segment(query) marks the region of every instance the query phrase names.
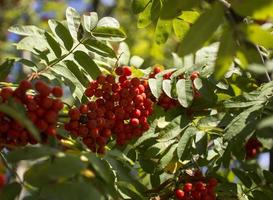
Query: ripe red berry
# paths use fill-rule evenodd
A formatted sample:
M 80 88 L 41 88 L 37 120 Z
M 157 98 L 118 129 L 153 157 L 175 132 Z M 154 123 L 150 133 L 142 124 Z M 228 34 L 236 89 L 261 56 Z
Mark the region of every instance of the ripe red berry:
M 190 77 L 191 80 L 193 80 L 199 77 L 200 73 L 199 75 L 199 72 L 195 71 L 193 72 L 192 73 Z
M 106 78 L 104 75 L 99 75 L 96 80 L 97 80 L 98 85 L 99 84 L 103 84 L 105 82 Z
M 123 68 L 122 67 L 118 67 L 115 69 L 115 73 L 120 76 L 124 75 L 123 74 Z
M 125 76 L 120 76 L 119 78 L 119 82 L 122 83 L 126 81 L 127 79 L 127 77 Z
M 22 80 L 19 86 L 19 88 L 23 90 L 24 91 L 25 91 L 32 88 L 32 84 L 27 80 Z
M 128 66 L 124 66 L 123 68 L 123 72 L 124 76 L 130 76 L 132 73 L 131 68 Z
M 159 66 L 155 66 L 157 67 L 154 67 L 153 72 L 155 74 L 157 74 L 161 72 L 162 71 L 160 67 Z
M 79 120 L 80 118 L 80 111 L 76 108 L 74 108 L 69 111 L 69 115 L 72 120 Z
M 212 179 L 209 179 L 209 183 L 208 183 L 210 187 L 216 187 L 218 183 L 218 180 L 214 178 L 210 178 Z
M 175 195 L 177 199 L 182 200 L 183 200 L 185 195 L 184 191 L 180 189 L 176 189 L 175 191 Z
M 132 126 L 138 126 L 139 124 L 139 120 L 136 118 L 131 118 L 130 123 Z
M 35 89 L 39 92 L 41 96 L 47 96 L 49 95 L 51 91 L 50 87 L 46 85 L 47 84 L 42 81 L 37 81 L 35 84 Z
M 87 114 L 89 110 L 89 108 L 87 104 L 82 104 L 79 109 L 80 111 L 80 113 L 85 114 Z
M 112 75 L 107 75 L 106 80 L 108 83 L 113 84 L 115 83 L 115 77 Z
M 141 83 L 140 79 L 135 77 L 131 79 L 131 81 L 132 85 L 136 87 L 137 86 Z
M 55 86 L 54 88 L 53 86 L 51 93 L 52 91 L 52 93 L 55 97 L 59 98 L 63 96 L 63 89 L 61 87 L 57 86 Z
M 184 186 L 183 190 L 186 192 L 190 192 L 192 189 L 192 184 L 190 183 L 186 183 Z
M 7 88 L 3 88 L 1 91 L 1 97 L 5 100 L 12 96 L 13 90 L 11 88 L 5 87 Z

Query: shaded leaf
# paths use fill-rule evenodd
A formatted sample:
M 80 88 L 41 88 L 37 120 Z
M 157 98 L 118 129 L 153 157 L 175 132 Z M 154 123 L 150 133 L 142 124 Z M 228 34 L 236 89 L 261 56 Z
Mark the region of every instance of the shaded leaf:
M 79 65 L 83 67 L 86 71 L 92 78 L 94 80 L 102 73 L 97 65 L 89 55 L 82 51 L 77 51 L 75 52 L 74 53 L 74 58 L 78 63 Z
M 73 46 L 73 40 L 72 36 L 71 36 L 69 31 L 64 25 L 57 21 L 53 20 L 49 20 L 48 23 L 51 29 L 55 36 L 63 47 L 65 47 L 69 52 Z
M 170 20 L 165 20 L 159 19 L 157 23 L 156 29 L 155 32 L 155 39 L 157 43 L 158 44 L 162 44 L 166 42 L 170 33 L 171 33 L 172 29 L 172 21 Z
M 102 56 L 113 58 L 117 57 L 116 56 L 116 55 L 112 48 L 107 45 L 104 43 L 94 39 L 89 39 L 87 40 L 83 43 L 87 49 Z
M 177 151 L 178 158 L 181 158 L 184 153 L 185 150 L 187 146 L 193 137 L 198 131 L 199 130 L 195 127 L 191 126 L 187 128 L 184 132 L 180 139 L 178 144 Z
M 14 63 L 14 60 L 8 59 L 0 65 L 0 81 L 5 81 L 10 72 L 12 67 Z
M 15 163 L 16 163 L 23 160 L 34 160 L 39 158 L 53 155 L 58 152 L 57 150 L 46 146 L 33 147 L 31 146 L 27 146 L 25 147 L 19 148 L 12 151 L 7 154 L 7 158 L 8 162 Z
M 186 22 L 180 19 L 175 19 L 171 22 L 173 22 L 173 26 L 174 32 L 177 37 L 182 40 L 186 33 L 190 28 L 190 25 Z
M 216 30 L 221 23 L 222 22 L 224 13 L 222 4 L 218 3 L 215 3 L 212 8 L 206 11 L 197 19 L 185 36 L 181 42 L 178 52 L 179 55 L 186 55 L 188 54 L 196 51 L 203 46 L 205 42 L 209 39 Z
M 133 0 L 132 5 L 132 9 L 135 15 L 136 14 L 137 14 L 143 11 L 147 5 L 150 1 L 151 0 Z
M 46 32 L 45 35 L 46 40 L 48 43 L 50 47 L 54 53 L 57 58 L 61 57 L 62 53 L 62 51 L 59 44 L 50 34 Z
M 152 20 L 150 19 L 152 18 L 151 13 L 152 4 L 150 0 L 149 2 L 146 6 L 143 12 L 140 13 L 138 17 L 137 27 L 140 28 L 144 28 L 151 24 Z
M 3 200 L 13 200 L 17 198 L 15 197 L 18 197 L 21 192 L 22 188 L 20 184 L 16 182 L 12 182 L 14 183 L 11 183 L 7 185 L 2 189 L 1 188 L 0 199 Z
M 218 51 L 217 58 L 215 64 L 215 75 L 217 79 L 218 79 L 222 78 L 229 69 L 233 61 L 234 56 L 236 51 L 236 41 L 233 37 L 233 33 L 231 27 L 230 29 L 225 31 L 222 36 L 220 42 L 220 46 Z

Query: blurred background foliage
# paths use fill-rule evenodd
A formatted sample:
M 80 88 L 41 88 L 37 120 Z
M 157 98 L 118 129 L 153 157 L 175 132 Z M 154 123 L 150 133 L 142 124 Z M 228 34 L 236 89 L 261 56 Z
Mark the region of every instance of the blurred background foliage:
M 171 52 L 177 48 L 178 40 L 174 36 L 169 38 L 166 44 L 158 45 L 154 39 L 154 31 L 155 27 L 152 25 L 144 29 L 137 28 L 137 15 L 134 14 L 131 9 L 131 4 L 126 0 L 47 0 L 0 0 L 0 63 L 2 63 L 5 58 L 14 56 L 19 51 L 16 51 L 14 46 L 11 45 L 11 42 L 16 42 L 21 39 L 18 35 L 8 32 L 8 28 L 14 24 L 23 25 L 27 25 L 31 24 L 43 28 L 48 28 L 47 23 L 49 18 L 55 18 L 59 20 L 64 19 L 66 6 L 70 6 L 76 8 L 81 14 L 88 12 L 94 11 L 99 13 L 99 17 L 108 16 L 112 16 L 119 20 L 122 27 L 128 36 L 125 42 L 128 44 L 132 55 L 136 55 L 142 57 L 145 61 L 144 66 L 157 63 L 158 63 L 172 67 L 170 65 Z

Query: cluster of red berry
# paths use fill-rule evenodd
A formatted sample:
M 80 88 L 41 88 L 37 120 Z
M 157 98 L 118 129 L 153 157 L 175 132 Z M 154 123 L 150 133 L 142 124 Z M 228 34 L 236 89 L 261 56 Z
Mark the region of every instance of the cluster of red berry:
M 164 93 L 162 93 L 158 100 L 158 104 L 166 110 L 168 110 L 175 107 L 179 105 L 179 102 L 176 100 L 171 98 Z M 160 67 L 156 66 L 153 70 L 151 74 L 150 73 L 149 78 L 153 78 L 159 73 L 162 71 Z M 191 82 L 195 81 L 193 80 L 199 77 L 199 72 L 195 71 L 193 71 L 189 78 L 193 81 Z M 195 88 L 194 83 L 192 83 L 193 87 L 194 94 L 194 98 L 199 98 L 201 95 L 199 91 Z M 163 78 L 164 80 L 169 79 L 170 79 L 173 72 L 170 72 L 165 74 L 164 73 Z M 185 78 L 183 74 L 179 76 L 179 79 L 183 79 Z
M 256 157 L 257 153 L 258 155 L 260 151 L 260 149 L 262 146 L 262 144 L 254 137 L 253 137 L 249 139 L 245 145 L 246 155 L 246 159 L 250 159 Z
M 112 135 L 115 136 L 117 144 L 122 145 L 134 137 L 139 137 L 150 128 L 146 118 L 152 113 L 153 102 L 150 97 L 147 81 L 135 77 L 131 77 L 131 67 L 126 66 L 116 68 L 115 72 L 117 76 L 111 75 L 100 75 L 96 80 L 91 81 L 84 94 L 91 99 L 87 104 L 83 104 L 78 108 L 74 108 L 69 111 L 70 120 L 65 127 L 73 135 L 77 137 L 79 136 L 83 138 L 83 142 L 94 152 L 103 154 L 105 150 L 105 146 L 108 140 Z
M 187 177 L 184 182 L 180 180 L 180 181 L 183 185 L 183 189 L 180 189 L 180 187 L 175 189 L 175 197 L 179 200 L 216 200 L 216 198 L 215 189 L 218 183 L 217 179 L 213 178 L 207 179 L 206 178 L 201 175 L 203 174 L 197 172 L 194 176 Z
M 44 143 L 49 135 L 54 136 L 56 135 L 56 128 L 58 113 L 63 107 L 63 102 L 58 98 L 62 97 L 63 93 L 62 88 L 57 86 L 52 88 L 45 83 L 41 81 L 37 81 L 35 84 L 35 88 L 38 93 L 34 95 L 28 94 L 28 90 L 32 89 L 32 85 L 28 80 L 23 80 L 18 87 L 14 90 L 9 87 L 5 87 L 1 89 L 0 95 L 1 99 L 1 103 L 7 103 L 10 99 L 21 105 L 25 108 L 27 116 L 40 131 L 41 132 L 42 140 Z M 3 113 L 0 113 L 0 143 L 3 144 L 20 146 L 21 145 L 25 145 L 28 143 L 35 144 L 37 142 L 27 130 L 19 122 L 15 120 Z

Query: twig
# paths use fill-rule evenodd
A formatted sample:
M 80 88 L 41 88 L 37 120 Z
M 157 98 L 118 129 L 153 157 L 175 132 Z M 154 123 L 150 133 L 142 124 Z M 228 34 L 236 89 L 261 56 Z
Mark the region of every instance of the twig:
M 260 47 L 257 45 L 255 45 L 257 50 L 259 54 L 263 64 L 265 64 L 265 61 L 262 54 Z M 271 81 L 271 78 L 270 77 L 267 69 L 265 69 L 266 76 L 269 82 Z

